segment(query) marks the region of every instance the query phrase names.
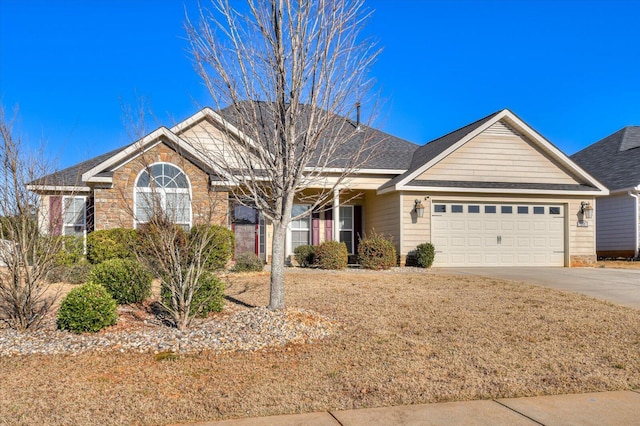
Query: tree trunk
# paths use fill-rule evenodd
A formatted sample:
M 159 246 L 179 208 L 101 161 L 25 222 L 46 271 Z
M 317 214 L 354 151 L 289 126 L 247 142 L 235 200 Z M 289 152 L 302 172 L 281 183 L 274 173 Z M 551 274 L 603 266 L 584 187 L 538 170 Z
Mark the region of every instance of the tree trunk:
M 285 305 L 284 298 L 284 272 L 285 250 L 286 225 L 283 221 L 277 222 L 273 221 L 274 234 L 272 240 L 272 256 L 271 263 L 270 286 L 270 301 L 268 307 L 271 310 L 284 309 Z

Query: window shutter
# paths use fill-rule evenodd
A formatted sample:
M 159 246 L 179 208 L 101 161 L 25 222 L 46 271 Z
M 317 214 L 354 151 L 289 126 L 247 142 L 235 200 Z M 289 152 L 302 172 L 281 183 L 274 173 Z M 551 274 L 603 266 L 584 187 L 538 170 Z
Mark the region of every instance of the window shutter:
M 62 227 L 62 196 L 50 196 L 49 201 L 49 230 L 50 234 L 57 236 L 61 235 Z
M 318 212 L 313 212 L 312 215 L 312 245 L 319 245 L 320 241 L 319 242 L 320 232 L 319 228 L 320 220 L 320 213 Z
M 362 206 L 358 205 L 355 205 L 354 208 L 353 229 L 354 233 L 354 253 L 358 254 L 359 241 L 362 235 Z

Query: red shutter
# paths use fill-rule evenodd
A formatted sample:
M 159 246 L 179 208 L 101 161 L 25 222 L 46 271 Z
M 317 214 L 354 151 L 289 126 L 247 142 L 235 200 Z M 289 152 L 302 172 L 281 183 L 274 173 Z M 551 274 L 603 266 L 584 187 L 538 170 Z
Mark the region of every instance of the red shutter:
M 49 201 L 49 230 L 50 234 L 58 236 L 62 234 L 62 196 L 50 196 Z
M 320 213 L 318 212 L 313 212 L 312 215 L 312 237 L 311 244 L 314 245 L 319 245 L 320 241 L 319 240 L 320 217 Z
M 333 214 L 333 210 L 330 208 L 324 211 L 325 236 L 325 241 L 332 241 L 333 239 L 333 220 L 332 218 Z

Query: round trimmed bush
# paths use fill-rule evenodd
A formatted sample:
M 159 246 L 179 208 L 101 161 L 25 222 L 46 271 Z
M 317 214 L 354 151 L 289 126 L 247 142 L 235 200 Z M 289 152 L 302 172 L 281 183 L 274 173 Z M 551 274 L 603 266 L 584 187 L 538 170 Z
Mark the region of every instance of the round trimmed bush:
M 222 226 L 214 225 L 198 225 L 191 228 L 189 237 L 192 243 L 190 247 L 195 248 L 200 245 L 194 239 L 207 239 L 208 241 L 202 253 L 206 260 L 206 268 L 212 271 L 224 269 L 233 256 L 235 245 L 235 236 L 232 230 Z
M 255 253 L 251 252 L 246 252 L 241 254 L 236 257 L 236 262 L 233 268 L 233 272 L 256 272 L 263 271 L 264 265 L 262 261 Z
M 419 245 L 418 245 L 415 251 L 415 257 L 416 265 L 423 268 L 429 268 L 432 266 L 435 256 L 435 249 L 432 243 L 424 243 Z
M 359 264 L 364 268 L 378 270 L 382 269 L 386 270 L 389 269 L 397 264 L 396 250 L 394 245 L 391 240 L 380 234 L 374 234 L 372 235 L 360 240 L 358 250 L 358 256 Z
M 295 259 L 300 267 L 308 267 L 312 266 L 315 262 L 315 251 L 316 247 L 312 245 L 303 245 L 295 248 L 294 253 Z
M 62 301 L 57 316 L 57 326 L 62 330 L 68 330 L 74 333 L 96 332 L 117 322 L 117 305 L 115 301 L 103 286 L 93 283 L 87 283 L 70 291 Z
M 315 253 L 316 264 L 322 269 L 335 270 L 346 268 L 348 261 L 348 251 L 345 243 L 334 241 L 326 241 L 317 246 Z
M 224 292 L 226 287 L 224 282 L 219 279 L 211 272 L 206 272 L 201 275 L 198 284 L 198 288 L 193 295 L 192 300 L 191 309 L 196 311 L 196 315 L 200 317 L 205 317 L 211 312 L 221 312 L 224 306 Z M 168 288 L 163 286 L 161 293 L 161 297 L 163 304 L 170 307 L 172 305 L 171 298 L 171 293 Z
M 110 259 L 118 258 L 120 259 L 131 258 L 135 257 L 136 230 L 132 229 L 118 228 L 113 229 L 93 231 L 87 235 L 87 260 L 93 264 L 98 264 Z
M 118 304 L 122 304 L 139 303 L 151 296 L 152 277 L 137 261 L 130 259 L 110 259 L 95 266 L 91 272 L 89 277 L 89 281 L 104 286 Z

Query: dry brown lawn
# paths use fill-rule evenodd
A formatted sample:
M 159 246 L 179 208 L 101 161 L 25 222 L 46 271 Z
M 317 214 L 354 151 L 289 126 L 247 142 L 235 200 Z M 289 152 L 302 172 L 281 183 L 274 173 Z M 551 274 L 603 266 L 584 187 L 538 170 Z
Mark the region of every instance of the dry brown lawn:
M 640 261 L 624 260 L 601 260 L 597 262 L 597 266 L 602 268 L 623 269 L 640 269 Z
M 92 353 L 75 356 L 31 356 L 0 358 L 0 424 L 164 424 L 203 420 L 416 403 L 639 388 L 640 384 L 640 311 L 550 289 L 491 279 L 449 276 L 441 272 L 330 272 L 293 270 L 286 274 L 287 305 L 308 309 L 333 318 L 340 325 L 338 334 L 316 344 L 238 353 L 180 355 L 175 359 L 158 361 L 153 354 Z M 268 275 L 230 276 L 228 294 L 246 304 L 265 305 L 268 297 Z

